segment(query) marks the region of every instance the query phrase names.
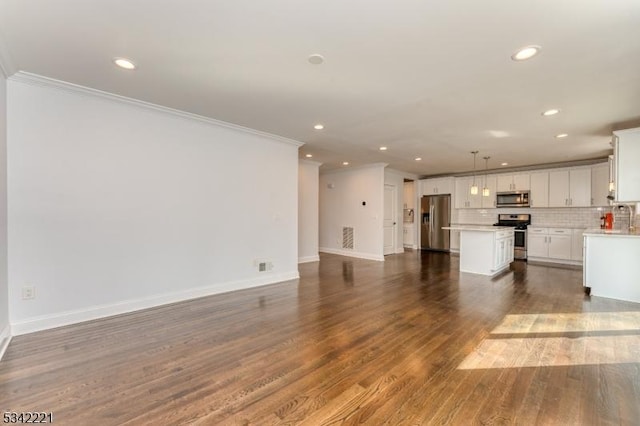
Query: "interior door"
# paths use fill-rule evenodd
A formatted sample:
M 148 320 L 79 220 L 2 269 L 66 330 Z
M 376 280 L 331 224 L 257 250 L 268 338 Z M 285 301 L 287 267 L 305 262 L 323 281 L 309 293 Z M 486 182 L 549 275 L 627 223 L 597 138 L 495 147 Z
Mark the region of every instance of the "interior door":
M 383 249 L 383 254 L 386 255 L 391 254 L 395 252 L 395 244 L 396 214 L 396 187 L 393 185 L 389 185 L 385 184 L 384 188 L 383 227 L 384 240 Z

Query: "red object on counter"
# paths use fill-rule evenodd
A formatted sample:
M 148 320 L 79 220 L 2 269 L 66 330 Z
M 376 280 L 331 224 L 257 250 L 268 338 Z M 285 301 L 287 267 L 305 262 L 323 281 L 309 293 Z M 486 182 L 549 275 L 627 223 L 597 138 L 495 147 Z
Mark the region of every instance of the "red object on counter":
M 613 229 L 613 214 L 611 213 L 606 213 L 605 216 L 605 229 L 607 229 L 609 230 Z

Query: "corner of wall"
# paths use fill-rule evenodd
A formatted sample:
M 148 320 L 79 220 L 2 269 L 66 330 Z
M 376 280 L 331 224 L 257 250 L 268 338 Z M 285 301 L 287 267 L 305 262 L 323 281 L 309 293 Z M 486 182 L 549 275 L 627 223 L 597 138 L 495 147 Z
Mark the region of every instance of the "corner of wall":
M 0 330 L 0 361 L 2 360 L 5 353 L 8 347 L 12 337 L 11 331 L 11 327 L 8 323 L 4 328 L 5 329 Z

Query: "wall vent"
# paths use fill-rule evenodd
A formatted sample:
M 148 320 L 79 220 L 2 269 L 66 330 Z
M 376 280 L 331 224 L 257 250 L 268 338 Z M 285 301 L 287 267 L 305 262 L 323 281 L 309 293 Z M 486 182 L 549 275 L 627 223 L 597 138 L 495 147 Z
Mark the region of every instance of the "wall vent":
M 353 249 L 354 247 L 353 233 L 354 231 L 353 227 L 343 227 L 342 232 L 343 236 L 342 247 L 344 249 Z

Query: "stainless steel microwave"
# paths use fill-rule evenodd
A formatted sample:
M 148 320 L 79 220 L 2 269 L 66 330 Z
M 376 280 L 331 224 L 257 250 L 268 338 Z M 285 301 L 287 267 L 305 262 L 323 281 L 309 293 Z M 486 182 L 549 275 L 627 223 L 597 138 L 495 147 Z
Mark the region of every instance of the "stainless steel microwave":
M 496 207 L 530 207 L 529 201 L 530 197 L 530 191 L 511 191 L 509 192 L 498 192 L 496 195 Z

